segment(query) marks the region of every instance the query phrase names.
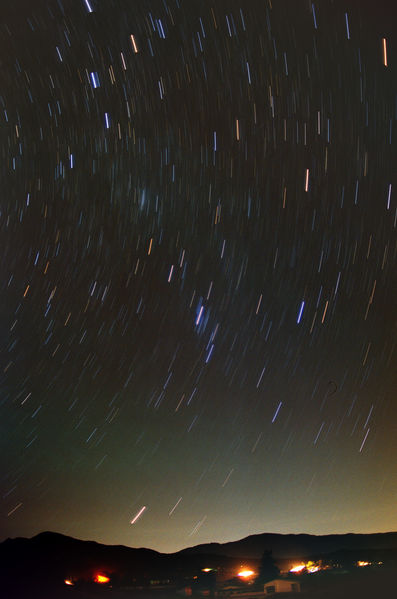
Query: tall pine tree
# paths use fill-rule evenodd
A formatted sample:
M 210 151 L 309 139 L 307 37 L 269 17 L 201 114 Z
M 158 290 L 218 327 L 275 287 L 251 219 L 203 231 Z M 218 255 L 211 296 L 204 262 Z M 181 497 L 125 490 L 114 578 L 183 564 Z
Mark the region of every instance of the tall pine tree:
M 257 583 L 262 585 L 269 581 L 278 577 L 280 573 L 279 569 L 275 563 L 272 554 L 272 550 L 265 550 L 262 556 L 260 565 L 259 572 L 256 582 Z

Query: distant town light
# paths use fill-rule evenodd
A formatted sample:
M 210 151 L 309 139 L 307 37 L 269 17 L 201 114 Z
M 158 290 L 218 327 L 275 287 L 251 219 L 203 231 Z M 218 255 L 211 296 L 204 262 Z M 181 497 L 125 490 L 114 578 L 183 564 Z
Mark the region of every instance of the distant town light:
M 238 573 L 238 575 L 239 577 L 244 578 L 248 578 L 256 573 L 253 572 L 255 571 L 249 570 L 243 570 Z
M 307 573 L 314 573 L 319 571 L 322 569 L 321 566 L 312 561 L 308 561 L 308 562 L 296 566 L 289 570 L 290 573 L 302 573 L 305 569 Z
M 357 566 L 361 567 L 365 567 L 370 565 L 370 562 L 366 561 L 358 561 L 357 564 Z
M 65 579 L 64 582 L 67 585 L 72 586 L 74 585 L 73 581 L 69 579 Z
M 305 564 L 300 564 L 302 565 L 298 565 L 289 570 L 289 572 L 295 573 L 299 573 L 300 572 L 307 567 L 306 566 Z
M 314 573 L 319 571 L 320 569 L 320 567 L 318 566 L 312 565 L 314 566 L 307 566 L 307 569 L 308 573 Z
M 107 583 L 111 580 L 110 579 L 108 576 L 101 574 L 96 574 L 95 579 L 94 577 L 94 582 L 102 584 Z

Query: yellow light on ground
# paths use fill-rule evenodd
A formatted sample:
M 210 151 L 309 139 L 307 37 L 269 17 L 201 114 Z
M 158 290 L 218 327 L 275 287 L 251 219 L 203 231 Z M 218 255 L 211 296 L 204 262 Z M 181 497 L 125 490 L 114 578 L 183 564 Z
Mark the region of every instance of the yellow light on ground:
M 102 584 L 106 583 L 110 581 L 110 578 L 105 575 L 101 574 L 97 574 L 94 579 L 94 582 Z
M 370 565 L 370 562 L 364 561 L 358 561 L 357 564 L 359 567 L 364 567 Z
M 213 571 L 213 569 L 211 568 L 206 568 L 202 569 L 202 573 L 203 572 L 207 573 Z
M 254 575 L 254 571 L 250 570 L 243 570 L 238 573 L 238 575 L 239 577 L 244 578 L 248 578 L 253 575 Z
M 73 580 L 67 579 L 65 579 L 64 582 L 67 585 L 72 586 L 75 584 L 71 581 Z

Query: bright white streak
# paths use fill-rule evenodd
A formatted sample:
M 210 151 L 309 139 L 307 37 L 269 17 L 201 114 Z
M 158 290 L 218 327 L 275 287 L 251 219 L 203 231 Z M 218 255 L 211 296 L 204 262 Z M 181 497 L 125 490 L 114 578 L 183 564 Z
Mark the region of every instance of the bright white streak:
M 297 324 L 299 324 L 301 320 L 302 315 L 305 304 L 305 303 L 303 300 L 301 303 L 300 309 L 297 320 Z
M 387 57 L 386 40 L 385 38 L 382 38 L 383 56 L 383 63 L 386 68 L 388 66 Z
M 134 35 L 131 34 L 130 37 L 134 52 L 134 53 L 138 53 L 138 50 Z
M 93 11 L 93 10 L 90 4 L 89 0 L 84 0 L 85 3 L 88 11 L 90 13 L 94 12 Z
M 272 420 L 272 423 L 274 423 L 276 419 L 282 405 L 282 402 L 280 401 L 275 413 Z
M 146 506 L 143 506 L 138 512 L 135 516 L 131 521 L 130 524 L 134 524 L 140 517 L 146 509 Z

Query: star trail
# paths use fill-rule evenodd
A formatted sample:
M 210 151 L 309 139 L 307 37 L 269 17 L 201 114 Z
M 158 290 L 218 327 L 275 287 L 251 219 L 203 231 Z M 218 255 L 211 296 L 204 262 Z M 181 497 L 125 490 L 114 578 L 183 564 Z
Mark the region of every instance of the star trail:
M 5 8 L 0 25 L 0 109 L 1 189 L 0 213 L 1 451 L 1 537 L 31 536 L 46 529 L 101 542 L 172 551 L 203 542 L 223 542 L 262 532 L 322 534 L 397 530 L 397 410 L 396 406 L 397 208 L 396 146 L 397 108 L 395 14 L 388 4 L 337 0 L 227 0 L 37 0 Z

